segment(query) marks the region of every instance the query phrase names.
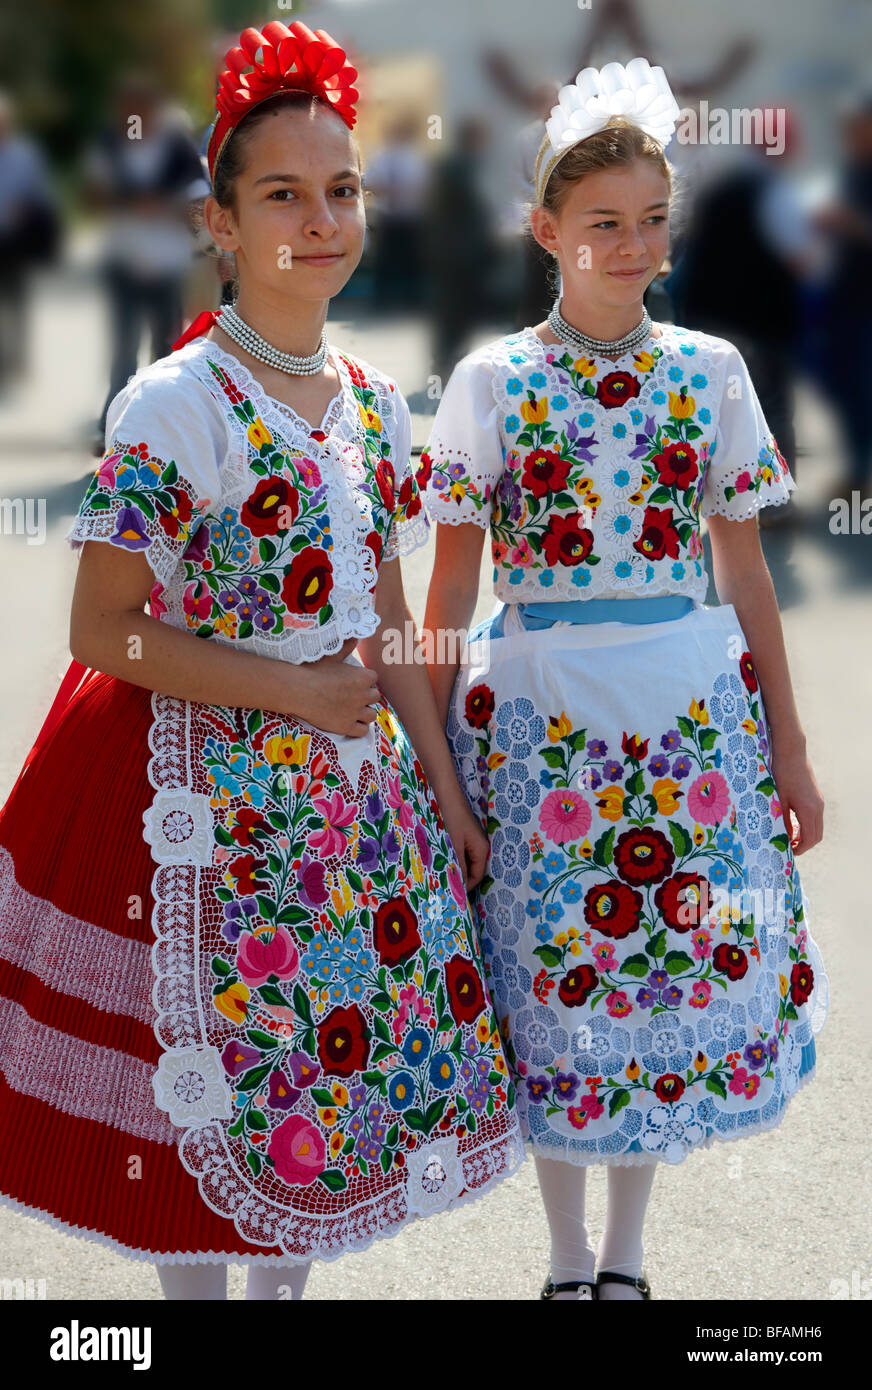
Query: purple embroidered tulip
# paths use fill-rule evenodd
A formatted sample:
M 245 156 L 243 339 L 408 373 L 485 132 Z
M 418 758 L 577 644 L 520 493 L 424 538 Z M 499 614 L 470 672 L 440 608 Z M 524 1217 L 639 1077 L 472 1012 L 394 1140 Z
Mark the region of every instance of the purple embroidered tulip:
M 261 1054 L 258 1049 L 231 1039 L 225 1046 L 221 1055 L 225 1070 L 231 1077 L 237 1077 L 261 1061 Z
M 319 907 L 328 900 L 329 892 L 325 880 L 325 867 L 323 863 L 312 859 L 308 852 L 304 851 L 300 866 L 297 872 L 299 897 L 306 906 L 314 908 Z

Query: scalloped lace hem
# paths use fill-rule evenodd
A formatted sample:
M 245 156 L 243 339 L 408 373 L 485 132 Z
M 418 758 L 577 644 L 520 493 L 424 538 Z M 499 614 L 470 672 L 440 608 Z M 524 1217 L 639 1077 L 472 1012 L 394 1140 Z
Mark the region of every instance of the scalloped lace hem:
M 0 1192 L 0 1203 L 22 1215 L 37 1219 L 57 1230 L 103 1246 L 127 1258 L 155 1263 L 180 1264 L 220 1263 L 277 1266 L 304 1263 L 314 1260 L 329 1263 L 352 1251 L 363 1251 L 379 1240 L 392 1237 L 408 1226 L 429 1216 L 450 1214 L 491 1192 L 495 1187 L 515 1174 L 526 1160 L 525 1144 L 507 1142 L 507 1161 L 504 1168 L 495 1172 L 481 1185 L 463 1192 L 440 1212 L 427 1213 L 411 1212 L 392 1224 L 340 1249 L 327 1252 L 312 1251 L 304 1255 L 294 1256 L 284 1252 L 280 1255 L 267 1255 L 252 1253 L 204 1251 L 154 1251 L 130 1246 L 102 1232 L 65 1222 L 46 1209 L 32 1206 Z
M 797 1085 L 772 1119 L 732 1132 L 714 1131 L 699 1143 L 687 1148 L 681 1159 L 676 1161 L 667 1160 L 659 1155 L 625 1151 L 614 1154 L 584 1154 L 555 1146 L 544 1146 L 531 1137 L 524 1138 L 525 1151 L 534 1155 L 566 1162 L 575 1167 L 608 1165 L 631 1166 L 654 1163 L 665 1163 L 672 1167 L 679 1167 L 696 1152 L 709 1149 L 720 1143 L 744 1139 L 777 1128 L 782 1121 L 791 1100 L 804 1086 L 815 1078 L 818 1069 L 815 1065 L 797 1079 Z
M 727 502 L 717 496 L 701 508 L 700 516 L 703 520 L 714 514 L 723 516 L 731 520 L 744 520 L 748 519 L 767 506 L 780 506 L 792 501 L 794 493 L 798 490 L 796 481 L 789 473 L 782 481 L 787 492 L 776 495 L 765 495 L 761 492 L 754 494 L 755 500 L 753 504 L 738 512 Z
M 431 533 L 431 526 L 427 513 L 423 511 L 413 518 L 400 521 L 390 534 L 383 557 L 387 561 L 410 554 L 429 541 Z
M 477 513 L 471 516 L 464 515 L 450 514 L 428 507 L 427 509 L 428 515 L 433 523 L 455 525 L 471 522 L 486 530 L 491 526 L 491 513 Z

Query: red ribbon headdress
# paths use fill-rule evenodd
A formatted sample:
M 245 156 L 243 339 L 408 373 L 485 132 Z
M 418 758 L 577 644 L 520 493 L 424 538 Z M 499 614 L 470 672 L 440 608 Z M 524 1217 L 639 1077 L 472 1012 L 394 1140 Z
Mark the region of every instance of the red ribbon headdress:
M 257 104 L 282 90 L 302 90 L 325 99 L 352 130 L 356 120 L 355 107 L 359 94 L 353 85 L 358 71 L 348 63 L 345 51 L 323 30 L 312 32 L 304 23 L 297 21 L 288 26 L 277 20 L 266 24 L 261 31 L 250 26 L 242 32 L 238 45 L 226 53 L 227 68 L 220 75 L 216 104 L 218 112 L 208 140 L 207 155 L 210 176 L 214 181 L 214 169 L 228 139 L 243 117 Z

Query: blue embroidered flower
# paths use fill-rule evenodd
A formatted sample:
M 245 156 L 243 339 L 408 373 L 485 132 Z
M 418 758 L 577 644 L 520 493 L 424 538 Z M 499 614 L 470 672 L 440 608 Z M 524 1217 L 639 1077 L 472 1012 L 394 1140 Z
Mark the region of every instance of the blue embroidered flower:
M 701 423 L 706 424 L 710 423 L 711 419 L 711 411 L 706 407 L 702 407 L 698 412 L 698 418 Z
M 519 394 L 523 389 L 523 384 L 519 378 L 514 377 L 508 379 L 506 383 L 506 390 L 508 394 L 513 395 Z
M 505 424 L 505 430 L 509 433 L 515 433 L 519 431 L 520 427 L 520 421 L 518 416 L 513 414 L 506 417 Z
M 589 585 L 591 581 L 591 574 L 589 569 L 583 566 L 576 566 L 572 574 L 572 583 L 579 587 L 585 587 Z
M 613 474 L 613 482 L 618 487 L 624 487 L 628 485 L 630 481 L 630 475 L 628 469 L 621 467 Z
M 627 434 L 626 426 L 620 422 L 616 422 L 613 426 L 611 432 L 613 438 L 620 440 L 625 439 Z
M 592 413 L 586 411 L 578 417 L 578 426 L 583 429 L 588 428 L 593 424 L 594 420 Z
M 535 389 L 540 389 L 545 387 L 546 383 L 546 378 L 544 374 L 538 371 L 531 374 L 529 380 L 531 386 Z
M 539 577 L 539 582 L 542 587 L 550 587 L 554 581 L 554 575 L 552 569 L 549 568 L 542 571 Z
M 564 907 L 559 903 L 553 901 L 545 906 L 545 917 L 547 921 L 554 922 L 559 921 L 564 915 Z
M 686 573 L 684 564 L 676 560 L 672 567 L 671 573 L 673 578 L 677 580 L 680 580 L 684 578 Z
M 559 394 L 552 397 L 551 403 L 553 408 L 558 411 L 567 410 L 568 402 L 565 396 Z
M 561 886 L 560 892 L 564 902 L 569 903 L 573 903 L 580 900 L 582 893 L 582 888 L 580 884 L 571 880 Z
M 671 367 L 668 373 L 669 379 L 676 382 L 681 381 L 684 375 L 683 369 L 678 365 Z
M 701 373 L 694 373 L 690 379 L 690 386 L 697 390 L 703 389 L 708 383 L 705 375 Z
M 546 943 L 552 939 L 553 934 L 551 929 L 547 924 L 543 922 L 536 929 L 536 936 L 541 942 Z
M 552 851 L 543 859 L 543 867 L 549 873 L 555 875 L 562 873 L 566 867 L 566 860 L 563 854 L 558 851 Z
M 696 346 L 693 344 L 681 344 L 680 349 L 681 352 L 686 355 L 694 355 L 696 352 Z
M 653 404 L 663 404 L 667 398 L 665 394 L 662 390 L 653 391 L 651 398 Z
M 533 891 L 538 892 L 543 892 L 547 889 L 548 883 L 548 879 L 546 875 L 537 869 L 530 875 L 530 886 Z

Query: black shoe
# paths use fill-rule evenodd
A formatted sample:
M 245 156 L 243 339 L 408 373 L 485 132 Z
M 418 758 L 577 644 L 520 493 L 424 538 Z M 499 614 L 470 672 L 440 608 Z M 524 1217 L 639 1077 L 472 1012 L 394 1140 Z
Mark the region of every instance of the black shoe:
M 642 1295 L 643 1299 L 651 1299 L 650 1285 L 644 1275 L 633 1277 L 610 1271 L 602 1271 L 597 1274 L 596 1286 L 598 1290 L 602 1284 L 610 1282 L 625 1284 L 636 1288 Z
M 551 1299 L 557 1292 L 585 1290 L 580 1296 L 580 1300 L 597 1300 L 597 1284 L 586 1281 L 571 1281 L 554 1284 L 549 1277 L 540 1294 L 540 1299 Z

